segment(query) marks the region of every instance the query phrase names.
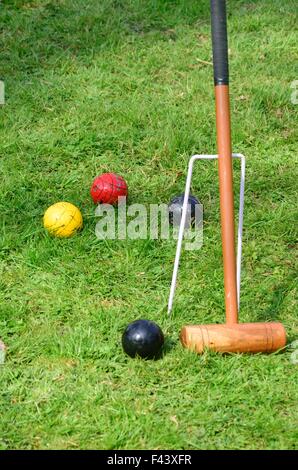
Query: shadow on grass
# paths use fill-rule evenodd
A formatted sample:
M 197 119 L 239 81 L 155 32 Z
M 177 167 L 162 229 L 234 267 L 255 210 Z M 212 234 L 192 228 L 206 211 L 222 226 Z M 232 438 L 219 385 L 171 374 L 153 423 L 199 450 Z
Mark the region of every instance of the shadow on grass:
M 3 27 L 2 52 L 2 64 L 6 64 L 3 73 L 34 72 L 40 69 L 47 68 L 49 59 L 57 65 L 64 62 L 67 57 L 75 58 L 88 63 L 95 54 L 123 43 L 127 37 L 140 37 L 145 34 L 152 32 L 160 33 L 160 39 L 172 40 L 176 38 L 174 29 L 184 25 L 198 25 L 202 22 L 209 23 L 210 19 L 210 8 L 208 0 L 201 1 L 195 0 L 106 0 L 102 1 L 92 0 L 86 2 L 82 0 L 60 2 L 56 0 L 49 2 L 38 1 L 32 2 L 16 0 L 12 2 L 4 2 L 0 16 Z M 251 2 L 231 0 L 228 5 L 228 13 L 233 14 L 241 10 L 243 14 L 248 14 L 260 4 L 265 3 L 258 0 Z M 283 2 L 285 8 L 288 3 L 290 9 L 291 1 Z
M 282 321 L 280 313 L 287 295 L 291 290 L 292 286 L 296 283 L 298 273 L 294 271 L 288 276 L 287 276 L 281 284 L 277 286 L 272 295 L 271 301 L 268 307 L 262 314 L 258 315 L 258 321 L 266 321 L 271 320 L 278 321 Z
M 16 1 L 3 5 L 0 16 L 4 32 L 2 41 L 2 63 L 7 62 L 3 73 L 11 73 L 16 74 L 21 71 L 31 73 L 48 67 L 48 61 L 62 63 L 68 58 L 75 58 L 87 64 L 95 54 L 122 44 L 130 36 L 139 37 L 150 32 L 161 32 L 165 40 L 176 39 L 173 29 L 182 24 L 192 24 L 199 20 L 207 20 L 209 15 L 209 1 L 200 2 L 193 0 L 107 0 L 102 1 L 92 0 L 86 2 L 82 0 L 61 2 L 57 0 L 49 2 L 37 1 L 33 3 L 26 1 Z
M 167 336 L 165 339 L 164 345 L 162 349 L 161 356 L 162 357 L 163 357 L 169 353 L 170 353 L 176 348 L 179 343 L 178 340 L 174 340 L 173 338 Z

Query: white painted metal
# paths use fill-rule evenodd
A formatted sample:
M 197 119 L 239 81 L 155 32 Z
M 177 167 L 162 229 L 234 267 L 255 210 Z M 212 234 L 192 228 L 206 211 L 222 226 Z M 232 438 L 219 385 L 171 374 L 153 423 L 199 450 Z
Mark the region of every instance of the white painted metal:
M 218 155 L 193 155 L 189 161 L 184 200 L 178 238 L 171 285 L 168 303 L 168 313 L 170 316 L 172 309 L 176 286 L 177 277 L 184 233 L 187 211 L 187 206 L 190 190 L 194 162 L 197 160 L 213 160 L 218 158 Z M 244 199 L 245 177 L 245 156 L 239 153 L 232 154 L 233 158 L 239 158 L 241 162 L 240 191 L 239 214 L 237 241 L 237 288 L 238 310 L 240 306 L 240 291 L 241 269 L 242 247 L 243 218 L 244 210 Z

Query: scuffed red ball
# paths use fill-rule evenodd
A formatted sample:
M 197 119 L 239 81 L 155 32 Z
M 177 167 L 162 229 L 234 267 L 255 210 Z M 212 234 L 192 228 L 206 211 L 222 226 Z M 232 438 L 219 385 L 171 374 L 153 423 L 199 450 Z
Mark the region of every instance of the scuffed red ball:
M 94 203 L 99 204 L 118 204 L 118 198 L 122 196 L 122 197 L 127 196 L 128 192 L 128 188 L 124 178 L 116 174 L 112 173 L 105 173 L 101 175 L 96 177 L 91 187 L 90 193 Z

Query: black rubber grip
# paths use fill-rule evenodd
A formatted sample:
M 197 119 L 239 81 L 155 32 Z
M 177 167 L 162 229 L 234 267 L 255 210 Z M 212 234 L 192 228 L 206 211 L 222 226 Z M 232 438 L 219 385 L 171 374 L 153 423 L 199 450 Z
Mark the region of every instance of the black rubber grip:
M 210 0 L 211 10 L 211 19 L 212 41 L 213 57 L 214 79 L 215 85 L 228 85 L 229 81 L 228 53 L 227 32 L 226 7 L 226 0 Z

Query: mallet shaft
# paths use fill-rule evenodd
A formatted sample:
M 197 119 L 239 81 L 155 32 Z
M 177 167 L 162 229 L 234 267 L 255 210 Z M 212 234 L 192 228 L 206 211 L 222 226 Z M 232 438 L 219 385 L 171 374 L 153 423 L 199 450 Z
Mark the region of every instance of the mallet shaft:
M 236 273 L 235 239 L 234 216 L 233 183 L 231 138 L 230 125 L 229 86 L 228 51 L 227 38 L 226 8 L 226 4 L 225 0 L 211 0 L 211 23 L 214 75 L 216 110 L 216 121 L 218 154 L 220 201 L 221 223 L 222 244 L 224 271 L 225 305 L 226 307 L 226 323 L 233 324 L 238 322 L 237 288 Z

